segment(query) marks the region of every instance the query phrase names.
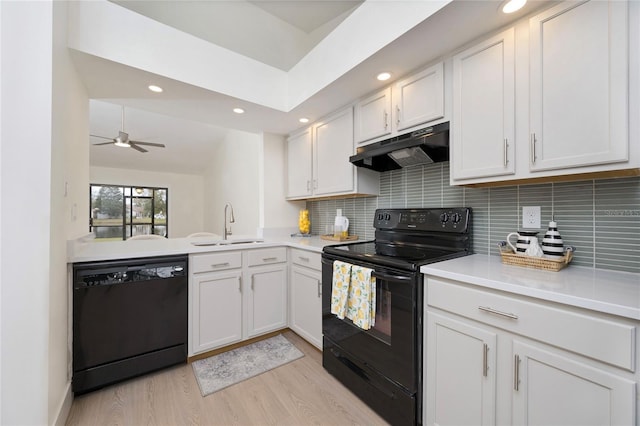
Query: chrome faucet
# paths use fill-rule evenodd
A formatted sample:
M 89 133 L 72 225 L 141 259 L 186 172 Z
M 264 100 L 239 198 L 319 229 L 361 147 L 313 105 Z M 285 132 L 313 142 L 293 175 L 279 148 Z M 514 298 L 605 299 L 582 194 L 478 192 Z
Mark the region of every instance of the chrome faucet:
M 229 220 L 229 224 L 230 224 L 235 222 L 233 210 L 231 203 L 226 203 L 224 210 L 224 222 L 223 235 L 223 239 L 226 240 L 228 235 L 232 235 L 231 227 L 227 225 L 227 208 L 231 207 L 231 210 Z

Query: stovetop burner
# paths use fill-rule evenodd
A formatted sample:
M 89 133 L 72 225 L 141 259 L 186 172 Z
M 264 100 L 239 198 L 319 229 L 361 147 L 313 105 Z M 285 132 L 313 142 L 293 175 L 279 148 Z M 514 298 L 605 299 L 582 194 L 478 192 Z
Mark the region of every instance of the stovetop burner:
M 375 211 L 374 226 L 376 228 L 375 241 L 349 243 L 325 247 L 323 252 L 374 264 L 386 265 L 407 270 L 417 270 L 420 266 L 437 261 L 445 260 L 469 254 L 470 250 L 471 208 L 438 208 L 436 209 L 380 209 Z

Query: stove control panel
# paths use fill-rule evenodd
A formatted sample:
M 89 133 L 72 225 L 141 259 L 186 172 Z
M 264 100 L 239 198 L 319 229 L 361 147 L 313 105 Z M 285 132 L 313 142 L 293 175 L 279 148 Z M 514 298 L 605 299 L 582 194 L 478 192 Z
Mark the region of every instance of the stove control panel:
M 399 230 L 410 230 L 452 232 L 467 232 L 470 225 L 471 215 L 471 208 L 429 208 L 427 209 L 380 209 L 376 210 L 373 224 L 376 229 Z

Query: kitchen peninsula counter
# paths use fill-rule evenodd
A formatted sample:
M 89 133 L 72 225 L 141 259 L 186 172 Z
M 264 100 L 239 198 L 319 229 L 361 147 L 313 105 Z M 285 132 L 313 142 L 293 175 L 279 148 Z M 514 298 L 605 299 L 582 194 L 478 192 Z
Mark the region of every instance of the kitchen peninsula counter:
M 503 264 L 500 257 L 475 254 L 468 256 L 422 266 L 421 272 L 432 277 L 449 279 L 492 290 L 498 290 L 514 294 L 615 315 L 635 320 L 640 320 L 640 274 L 583 267 L 571 265 L 557 272 L 548 271 Z
M 68 263 L 138 258 L 170 255 L 199 253 L 272 247 L 277 246 L 284 246 L 312 251 L 320 253 L 323 247 L 337 242 L 323 240 L 318 236 L 307 237 L 256 238 L 252 237 L 234 238 L 238 240 L 254 239 L 263 241 L 257 243 L 253 242 L 219 245 L 193 245 L 192 242 L 206 242 L 207 238 L 176 238 L 145 240 L 115 241 L 97 242 L 91 239 L 69 241 L 68 254 Z M 233 237 L 228 241 L 234 241 Z

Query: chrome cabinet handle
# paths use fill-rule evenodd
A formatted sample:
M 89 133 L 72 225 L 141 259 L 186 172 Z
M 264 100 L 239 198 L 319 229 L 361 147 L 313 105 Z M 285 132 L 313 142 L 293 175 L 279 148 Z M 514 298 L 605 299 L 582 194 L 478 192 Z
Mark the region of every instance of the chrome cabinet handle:
M 508 139 L 505 138 L 504 141 L 504 145 L 503 149 L 504 153 L 504 166 L 506 167 L 508 164 Z
M 519 385 L 520 381 L 519 378 L 520 362 L 520 358 L 518 354 L 514 354 L 514 390 L 517 391 L 519 390 Z
M 319 299 L 322 295 L 322 285 L 320 281 L 318 279 L 317 282 L 317 296 Z
M 384 114 L 384 129 L 387 130 L 388 126 L 388 113 L 385 109 Z
M 275 257 L 267 257 L 262 259 L 264 263 L 265 262 L 275 261 L 279 258 Z
M 398 105 L 396 105 L 396 126 L 399 126 L 400 124 L 400 109 Z
M 313 182 L 313 188 L 316 189 L 318 188 L 317 179 L 314 179 Z
M 531 147 L 530 151 L 531 161 L 532 164 L 535 164 L 536 160 L 536 137 L 535 133 L 532 133 L 531 136 Z
M 299 260 L 306 262 L 309 262 L 310 260 L 310 258 L 301 256 L 299 256 Z
M 254 275 L 252 275 L 251 278 L 251 289 L 253 292 L 254 288 Z
M 487 378 L 488 370 L 488 352 L 489 348 L 487 343 L 483 343 L 483 376 Z
M 512 313 L 505 312 L 494 309 L 490 307 L 483 306 L 479 306 L 478 309 L 485 312 L 505 317 L 516 320 L 518 319 L 518 316 Z
M 241 294 L 242 292 L 242 278 L 240 275 L 238 278 L 238 284 L 239 282 L 238 289 Z
M 230 264 L 229 262 L 225 262 L 223 263 L 211 264 L 212 269 L 213 268 L 217 268 L 221 267 L 230 266 Z
M 311 181 L 309 180 L 307 180 L 307 191 L 310 191 L 311 189 Z

